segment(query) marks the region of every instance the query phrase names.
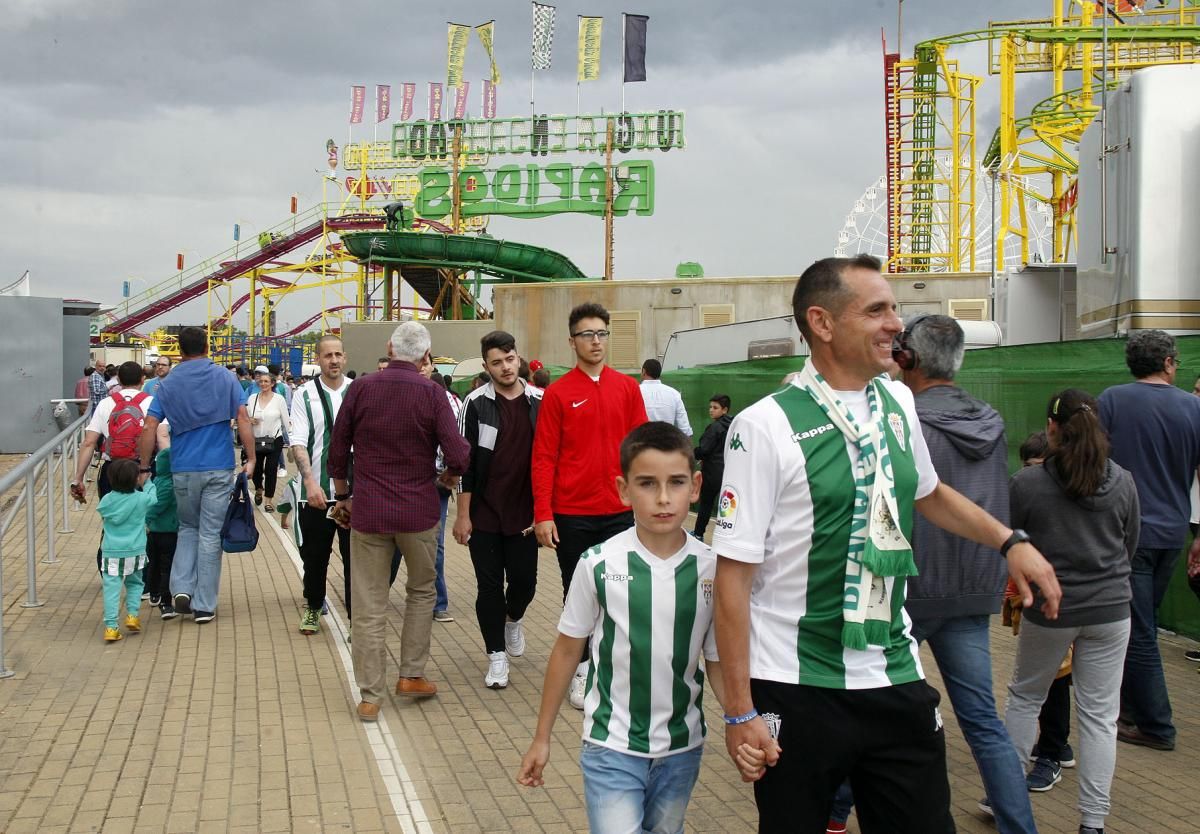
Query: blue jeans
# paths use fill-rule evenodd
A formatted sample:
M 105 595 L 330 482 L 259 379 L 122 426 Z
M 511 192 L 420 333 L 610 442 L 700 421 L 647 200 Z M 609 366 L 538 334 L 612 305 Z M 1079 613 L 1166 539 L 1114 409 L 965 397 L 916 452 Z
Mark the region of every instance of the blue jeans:
M 234 481 L 234 472 L 226 469 L 195 472 L 177 472 L 172 475 L 179 523 L 176 551 L 171 571 L 170 586 L 171 592 L 189 594 L 193 611 L 216 612 L 222 562 L 221 532 Z
M 680 834 L 683 830 L 686 808 L 699 773 L 703 749 L 702 745 L 686 752 L 652 758 L 630 755 L 584 741 L 580 759 L 590 830 L 592 834 Z
M 1124 666 L 1124 676 L 1121 691 L 1121 716 L 1131 721 L 1145 734 L 1166 741 L 1174 741 L 1176 733 L 1157 640 L 1156 610 L 1162 602 L 1181 549 L 1155 549 L 1138 547 L 1132 561 L 1131 587 L 1132 591 L 1130 638 Z
M 436 612 L 448 610 L 448 595 L 444 575 L 444 541 L 449 499 L 449 493 L 443 495 L 439 494 L 440 502 L 440 520 L 438 529 L 436 557 L 435 561 L 436 575 L 435 587 L 436 597 L 434 611 Z
M 994 811 L 996 826 L 1001 833 L 1020 832 L 1037 834 L 1025 778 L 1025 768 L 997 712 L 994 696 L 989 643 L 989 617 L 984 615 L 914 621 L 913 634 L 918 642 L 928 640 L 959 724 L 976 761 L 987 796 Z
M 845 781 L 840 785 L 835 793 L 829 817 L 831 822 L 846 823 L 853 807 L 854 801 L 852 790 L 849 782 Z

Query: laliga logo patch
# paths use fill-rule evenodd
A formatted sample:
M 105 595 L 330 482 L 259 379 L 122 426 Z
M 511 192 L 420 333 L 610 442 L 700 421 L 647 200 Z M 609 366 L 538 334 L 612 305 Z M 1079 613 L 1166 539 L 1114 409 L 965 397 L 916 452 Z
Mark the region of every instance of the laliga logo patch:
M 725 487 L 722 492 L 718 503 L 717 526 L 730 531 L 733 527 L 736 516 L 738 501 L 737 491 L 732 487 Z
M 906 451 L 906 443 L 904 433 L 903 417 L 899 414 L 891 412 L 887 416 L 889 425 L 899 445 L 900 451 Z
M 713 592 L 713 580 L 709 579 L 701 580 L 701 587 L 704 601 L 706 605 L 710 605 L 712 600 Z

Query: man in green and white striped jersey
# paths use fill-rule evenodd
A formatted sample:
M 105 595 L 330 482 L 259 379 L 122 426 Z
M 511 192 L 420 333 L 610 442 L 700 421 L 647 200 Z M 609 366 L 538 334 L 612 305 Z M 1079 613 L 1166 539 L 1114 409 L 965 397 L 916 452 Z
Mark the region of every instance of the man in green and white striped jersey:
M 782 389 L 743 411 L 729 427 L 713 548 L 718 555 L 716 625 L 727 688 L 726 743 L 736 762 L 743 745 L 764 748 L 774 737 L 783 752 L 755 785 L 761 832 L 824 830 L 835 789 L 848 778 L 853 788 L 861 831 L 953 832 L 938 693 L 926 684 L 904 605 L 906 578 L 917 573 L 910 546 L 914 507 L 937 526 L 1005 552 L 1010 573 L 1029 605 L 1031 581 L 1045 594 L 1047 616 L 1055 617 L 1060 592 L 1051 567 L 1019 531 L 1013 531 L 937 479 L 919 424 L 910 390 L 891 379 L 893 339 L 903 330 L 892 291 L 873 256 L 816 261 L 799 279 L 793 297 L 793 316 L 812 353 L 804 369 Z
M 320 630 L 320 613 L 325 602 L 328 565 L 336 534 L 343 565 L 348 618 L 350 614 L 350 561 L 349 532 L 327 517 L 327 503 L 332 493 L 327 463 L 333 424 L 351 381 L 343 375 L 344 355 L 341 339 L 327 334 L 319 340 L 316 347 L 320 375 L 301 386 L 292 398 L 290 442 L 302 486 L 293 523 L 298 527 L 299 549 L 304 568 L 303 589 L 306 605 L 302 613 L 299 629 L 302 634 L 314 635 Z
M 714 557 L 710 549 L 681 529 L 700 487 L 689 439 L 670 423 L 650 422 L 633 429 L 621 444 L 618 489 L 622 502 L 632 508 L 636 525 L 585 552 L 576 566 L 547 670 L 535 739 L 523 760 L 518 780 L 525 786 L 539 786 L 549 756 L 551 731 L 580 655 L 590 639 L 590 659 L 584 701 L 583 749 L 580 760 L 591 832 L 682 831 L 685 810 L 698 773 L 706 729 L 701 709 L 705 670 L 719 699 L 723 691 L 712 626 Z M 763 750 L 744 749 L 735 757 L 747 780 L 761 775 L 766 756 Z

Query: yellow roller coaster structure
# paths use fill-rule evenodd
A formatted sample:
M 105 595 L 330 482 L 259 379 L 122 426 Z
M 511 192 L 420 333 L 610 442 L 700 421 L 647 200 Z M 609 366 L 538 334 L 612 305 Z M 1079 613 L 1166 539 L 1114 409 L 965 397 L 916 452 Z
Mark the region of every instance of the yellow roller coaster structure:
M 1200 11 L 1191 0 L 1162 1 L 1157 9 L 1143 9 L 1144 0 L 1104 0 L 1100 3 L 1053 0 L 1051 18 L 991 23 L 987 29 L 938 37 L 917 44 L 911 59 L 884 52 L 889 272 L 959 272 L 991 267 L 975 263 L 976 170 L 975 97 L 982 78 L 961 72 L 957 61 L 946 55 L 957 44 L 989 43 L 989 73 L 1000 76 L 1000 115 L 998 127 L 981 161 L 995 179 L 1000 200 L 994 246 L 998 269 L 1003 270 L 1004 243 L 1010 234 L 1019 237 L 1023 262 L 1029 262 L 1029 226 L 1024 195 L 1052 207 L 1053 259 L 1067 261 L 1074 241 L 1075 176 L 1079 163 L 1073 147 L 1101 107 L 1102 94 L 1137 69 L 1158 65 L 1200 62 Z M 1017 73 L 1051 73 L 1053 90 L 1027 116 L 1018 117 L 1016 106 Z M 949 157 L 949 166 L 935 163 Z M 935 252 L 934 241 L 945 241 Z

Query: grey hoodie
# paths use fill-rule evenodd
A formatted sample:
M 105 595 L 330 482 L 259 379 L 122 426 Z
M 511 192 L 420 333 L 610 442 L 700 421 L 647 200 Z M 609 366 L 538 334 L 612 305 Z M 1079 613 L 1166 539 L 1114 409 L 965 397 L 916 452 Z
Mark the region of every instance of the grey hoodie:
M 1063 489 L 1063 479 L 1052 456 L 1043 465 L 1027 467 L 1013 475 L 1010 485 L 1013 526 L 1027 530 L 1033 543 L 1053 566 L 1063 593 L 1057 621 L 1046 621 L 1039 608 L 1044 599 L 1038 594 L 1034 607 L 1025 609 L 1024 616 L 1042 627 L 1071 627 L 1115 622 L 1129 617 L 1131 559 L 1138 542 L 1140 519 L 1138 496 L 1131 473 L 1108 460 L 1105 478 L 1099 490 L 1092 496 L 1072 500 Z
M 937 385 L 915 395 L 914 400 L 931 459 L 940 479 L 1007 525 L 1009 513 L 1007 454 L 1003 420 L 992 407 L 953 385 Z M 919 575 L 908 582 L 906 609 L 914 620 L 994 614 L 1000 610 L 1007 569 L 1005 561 L 996 550 L 959 537 L 933 525 L 918 513 L 914 523 L 913 552 Z

